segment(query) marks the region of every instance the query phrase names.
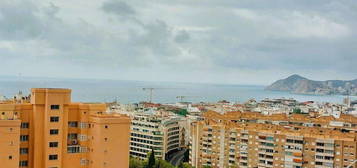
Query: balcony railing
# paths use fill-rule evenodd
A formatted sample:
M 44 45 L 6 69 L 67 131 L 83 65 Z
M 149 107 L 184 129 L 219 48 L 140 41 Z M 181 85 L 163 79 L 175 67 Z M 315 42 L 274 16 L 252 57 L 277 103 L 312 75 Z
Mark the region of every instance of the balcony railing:
M 88 148 L 84 146 L 76 145 L 72 145 L 67 147 L 67 152 L 70 153 L 83 153 L 88 152 Z

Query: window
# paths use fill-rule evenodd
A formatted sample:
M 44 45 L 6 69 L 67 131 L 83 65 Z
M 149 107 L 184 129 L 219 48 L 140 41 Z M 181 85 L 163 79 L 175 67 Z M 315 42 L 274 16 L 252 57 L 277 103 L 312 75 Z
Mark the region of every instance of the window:
M 67 148 L 67 152 L 70 153 L 79 153 L 80 151 L 80 147 L 78 146 L 68 146 Z
M 60 132 L 59 131 L 58 129 L 50 129 L 50 135 L 56 135 Z
M 266 152 L 271 153 L 273 153 L 275 151 L 271 149 L 266 149 L 265 148 Z
M 88 147 L 80 147 L 80 151 L 81 153 L 85 153 L 89 151 Z
M 80 160 L 80 164 L 83 165 L 88 165 L 89 161 L 89 160 L 81 158 L 83 159 Z
M 20 161 L 19 163 L 19 167 L 27 167 L 28 165 L 28 161 L 26 160 L 24 161 Z
M 77 139 L 78 135 L 79 134 L 74 133 L 70 133 L 69 135 L 68 133 L 68 139 L 72 140 L 73 139 Z
M 20 154 L 28 154 L 28 148 L 20 148 Z
M 317 141 L 316 146 L 324 146 L 324 143 L 318 142 Z
M 28 122 L 25 122 L 21 123 L 21 128 L 29 128 L 29 123 Z
M 324 156 L 316 155 L 316 159 L 324 159 Z
M 58 155 L 49 155 L 49 160 L 57 160 L 58 159 Z
M 314 164 L 319 165 L 323 165 L 323 163 L 321 162 L 317 162 Z
M 52 148 L 58 147 L 58 142 L 49 142 L 49 147 Z
M 69 121 L 68 124 L 68 126 L 74 128 L 78 127 L 78 122 L 74 121 Z
M 60 105 L 51 105 L 51 110 L 59 110 L 60 109 Z
M 29 137 L 29 135 L 20 135 L 20 141 L 24 142 L 22 141 L 28 141 Z
M 87 135 L 81 134 L 79 134 L 78 137 L 79 140 L 82 141 L 87 141 L 88 139 Z
M 327 160 L 333 160 L 335 158 L 330 156 L 325 156 L 324 159 Z
M 50 122 L 59 122 L 59 117 L 57 116 L 51 116 L 50 118 Z
M 88 128 L 89 128 L 90 124 L 84 122 L 80 122 L 79 124 L 79 128 L 83 129 Z
M 324 153 L 324 149 L 322 149 L 316 148 L 316 152 Z

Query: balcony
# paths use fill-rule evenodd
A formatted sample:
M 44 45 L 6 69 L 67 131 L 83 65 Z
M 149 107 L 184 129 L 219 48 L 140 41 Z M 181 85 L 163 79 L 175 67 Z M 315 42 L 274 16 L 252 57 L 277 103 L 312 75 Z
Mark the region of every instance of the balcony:
M 293 156 L 298 157 L 302 157 L 302 153 L 300 152 L 293 152 Z
M 248 139 L 249 138 L 248 135 L 244 135 L 239 137 L 242 139 Z
M 266 167 L 272 168 L 274 166 L 272 164 L 260 163 L 258 163 L 259 168 L 260 167 L 263 167 L 268 168 Z
M 67 153 L 80 153 L 81 149 L 81 146 L 77 145 L 70 145 L 72 146 L 67 146 Z
M 272 149 L 273 151 L 274 147 L 275 146 L 263 145 L 258 145 L 258 148 L 263 149 Z
M 304 161 L 302 159 L 298 158 L 294 158 L 293 161 L 295 163 L 302 163 Z

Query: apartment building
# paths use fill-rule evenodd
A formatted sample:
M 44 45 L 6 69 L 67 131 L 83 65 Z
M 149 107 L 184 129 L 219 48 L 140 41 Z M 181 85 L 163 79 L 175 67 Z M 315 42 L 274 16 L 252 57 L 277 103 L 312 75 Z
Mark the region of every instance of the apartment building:
M 353 131 L 357 131 L 357 117 L 352 115 L 342 114 L 336 118 L 332 116 L 312 116 L 304 114 L 279 114 L 265 115 L 260 113 L 254 112 L 228 112 L 223 114 L 223 115 L 213 111 L 208 111 L 203 114 L 203 118 L 209 118 L 222 120 L 231 121 L 238 123 L 263 123 L 277 125 L 291 125 L 312 127 L 325 128 L 330 128 L 342 130 Z
M 148 152 L 151 152 L 153 148 L 154 150 L 156 158 L 165 159 L 172 153 L 180 149 L 184 145 L 185 141 L 185 132 L 183 128 L 180 123 L 184 121 L 182 117 L 175 115 L 164 114 L 156 111 L 148 111 L 146 112 L 137 112 L 132 115 L 131 131 L 130 154 L 132 157 L 136 157 L 142 159 L 146 159 Z
M 267 168 L 272 167 L 300 168 L 304 167 L 309 168 L 341 168 L 346 167 L 352 164 L 352 168 L 357 166 L 353 164 L 357 157 L 357 144 L 355 131 L 341 130 L 334 128 L 310 127 L 297 124 L 290 124 L 282 125 L 269 123 L 243 122 L 235 120 L 230 120 L 233 114 L 221 114 L 210 112 L 211 114 L 205 117 L 204 121 L 192 122 L 190 142 L 190 165 L 197 167 L 201 167 L 205 165 L 217 168 L 240 167 L 254 167 L 258 168 L 263 167 Z M 257 121 L 254 117 L 250 119 Z
M 19 99 L 17 98 L 12 101 L 0 102 L 0 167 L 15 168 L 105 168 L 128 167 L 129 159 L 129 152 L 130 118 L 123 115 L 110 115 L 105 113 L 106 108 L 106 104 L 98 104 L 76 103 L 71 102 L 71 89 L 53 89 L 40 88 L 36 89 L 31 89 L 31 97 Z
M 0 164 L 5 167 L 13 168 L 17 168 L 19 165 L 19 160 L 20 132 L 20 120 L 16 118 L 16 115 L 11 115 L 11 118 L 8 118 L 8 116 L 5 116 L 5 113 L 1 112 L 2 113 L 0 117 Z

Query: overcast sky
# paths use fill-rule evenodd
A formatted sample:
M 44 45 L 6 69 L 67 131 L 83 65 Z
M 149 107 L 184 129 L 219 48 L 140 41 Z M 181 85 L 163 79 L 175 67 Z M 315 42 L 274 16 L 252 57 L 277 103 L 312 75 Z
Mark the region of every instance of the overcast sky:
M 334 79 L 357 79 L 357 0 L 351 0 L 200 0 L 74 0 L 0 0 L 0 75 L 59 77 L 116 79 L 154 81 L 167 81 L 246 84 L 267 84 L 295 73 L 317 80 Z

